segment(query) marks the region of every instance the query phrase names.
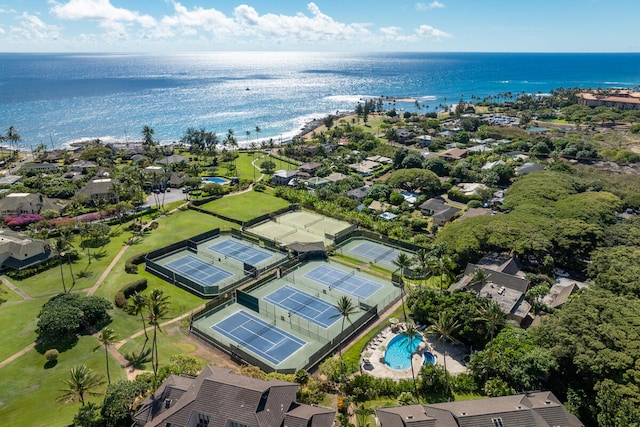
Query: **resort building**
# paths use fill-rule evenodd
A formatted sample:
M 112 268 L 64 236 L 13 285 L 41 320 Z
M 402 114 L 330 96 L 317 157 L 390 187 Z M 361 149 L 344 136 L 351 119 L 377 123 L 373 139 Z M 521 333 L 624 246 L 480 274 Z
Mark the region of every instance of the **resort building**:
M 83 194 L 96 205 L 101 199 L 109 203 L 116 203 L 119 201 L 117 192 L 116 191 L 117 181 L 110 178 L 98 178 L 92 180 L 79 190 L 77 194 Z
M 265 381 L 234 374 L 229 370 L 208 365 L 196 378 L 174 375 L 170 375 L 155 392 L 144 400 L 139 410 L 134 416 L 134 426 L 191 427 L 199 426 L 216 427 L 332 427 L 335 416 L 335 410 L 296 403 L 296 394 L 299 384 L 278 380 Z
M 0 218 L 14 217 L 24 214 L 38 214 L 43 211 L 48 210 L 53 210 L 60 212 L 64 206 L 57 203 L 52 199 L 45 197 L 39 193 L 11 193 L 0 200 Z
M 584 427 L 583 423 L 566 409 L 553 393 L 546 391 L 515 395 L 465 401 L 440 403 L 425 405 L 413 405 L 393 407 L 385 407 L 376 409 L 377 426 L 382 427 L 420 427 L 425 426 L 458 427 L 474 427 L 478 426 L 495 427 L 510 426 L 533 427 Z
M 599 93 L 583 92 L 577 94 L 579 104 L 591 107 L 602 106 L 617 108 L 623 110 L 640 110 L 640 92 L 636 92 L 629 90 L 620 90 L 611 92 Z

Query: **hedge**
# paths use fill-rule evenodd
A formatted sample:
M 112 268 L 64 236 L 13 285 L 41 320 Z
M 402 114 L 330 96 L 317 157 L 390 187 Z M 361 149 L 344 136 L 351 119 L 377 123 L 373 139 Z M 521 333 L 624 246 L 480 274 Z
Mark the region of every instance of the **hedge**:
M 124 309 L 127 305 L 127 299 L 137 292 L 143 292 L 147 287 L 147 280 L 148 279 L 144 278 L 130 283 L 122 287 L 116 294 L 114 298 L 115 305 L 119 308 Z
M 59 265 L 61 260 L 65 264 L 67 261 L 66 256 L 70 257 L 71 261 L 75 261 L 79 259 L 78 253 L 74 251 L 69 254 L 71 255 L 65 255 L 65 259 L 62 259 L 58 256 L 54 256 L 43 262 L 35 266 L 27 268 L 20 270 L 8 270 L 5 274 L 12 279 L 18 280 L 22 280 L 48 270 Z
M 138 274 L 138 265 L 145 263 L 145 259 L 147 252 L 141 253 L 133 256 L 127 259 L 125 263 L 125 272 L 129 274 Z
M 472 200 L 476 200 L 481 201 L 483 200 L 482 196 L 474 194 L 470 195 L 465 194 L 461 192 L 461 191 L 454 187 L 449 190 L 447 194 L 449 199 L 455 201 L 462 203 L 467 203 Z

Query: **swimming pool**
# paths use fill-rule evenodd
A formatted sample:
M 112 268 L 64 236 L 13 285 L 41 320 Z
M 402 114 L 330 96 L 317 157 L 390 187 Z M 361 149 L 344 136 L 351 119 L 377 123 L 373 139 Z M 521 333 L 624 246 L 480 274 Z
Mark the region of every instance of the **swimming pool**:
M 411 358 L 413 353 L 419 346 L 422 340 L 422 336 L 414 337 L 411 342 L 408 337 L 402 335 L 398 335 L 389 342 L 384 356 L 385 364 L 391 368 L 400 370 L 404 370 L 411 367 Z
M 424 360 L 423 361 L 423 365 L 429 365 L 427 364 L 434 365 L 436 364 L 436 356 L 432 353 L 427 351 L 423 353 Z
M 223 178 L 219 177 L 202 177 L 202 182 L 207 183 L 227 184 L 229 181 Z

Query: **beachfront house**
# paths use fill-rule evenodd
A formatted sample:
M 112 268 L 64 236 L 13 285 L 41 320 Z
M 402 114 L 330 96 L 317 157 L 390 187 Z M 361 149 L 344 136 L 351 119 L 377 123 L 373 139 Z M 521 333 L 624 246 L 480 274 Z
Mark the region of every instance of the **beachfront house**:
M 278 170 L 274 172 L 274 173 L 271 179 L 271 184 L 278 186 L 285 186 L 289 184 L 297 175 L 297 170 Z
M 134 416 L 133 427 L 194 427 L 198 426 L 215 427 L 332 427 L 336 412 L 331 409 L 297 403 L 296 396 L 299 385 L 281 380 L 261 380 L 234 374 L 230 370 L 208 365 L 196 378 L 171 374 L 158 389 L 144 400 L 139 410 Z

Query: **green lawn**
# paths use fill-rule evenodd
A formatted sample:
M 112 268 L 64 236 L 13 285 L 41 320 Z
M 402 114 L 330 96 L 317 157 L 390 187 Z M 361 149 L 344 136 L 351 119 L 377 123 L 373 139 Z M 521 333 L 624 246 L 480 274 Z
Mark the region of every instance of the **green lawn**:
M 65 264 L 62 269 L 65 279 L 65 283 L 68 290 L 86 289 L 94 285 L 101 274 L 111 262 L 123 245 L 132 235 L 128 232 L 123 232 L 111 238 L 108 244 L 103 248 L 90 249 L 91 257 L 91 262 L 89 265 L 89 258 L 84 250 L 80 253 L 81 258 L 71 264 L 76 281 L 75 286 L 71 287 L 72 282 L 69 267 Z M 43 296 L 54 295 L 63 291 L 60 268 L 57 266 L 48 270 L 23 280 L 16 280 L 10 279 L 15 285 L 34 298 Z M 79 250 L 79 238 L 77 235 L 73 245 Z M 121 228 L 116 227 L 112 227 L 112 230 L 116 229 L 121 230 Z
M 71 424 L 73 416 L 80 406 L 79 402 L 64 405 L 55 401 L 60 394 L 60 390 L 64 388 L 63 380 L 69 377 L 69 371 L 71 367 L 85 364 L 96 372 L 105 376 L 105 386 L 96 391 L 103 393 L 106 386 L 106 373 L 104 349 L 100 348 L 94 351 L 98 343 L 96 339 L 90 336 L 83 336 L 74 348 L 60 354 L 58 364 L 50 369 L 45 368 L 45 359 L 43 355 L 33 350 L 0 370 L 0 419 L 3 427 L 14 426 L 63 426 Z M 126 373 L 115 360 L 110 359 L 110 370 L 112 382 L 122 379 L 126 379 Z M 102 396 L 89 399 L 99 404 L 102 400 Z
M 0 282 L 0 307 L 2 303 L 7 302 L 22 301 L 23 298 L 4 284 Z
M 228 196 L 212 201 L 201 206 L 203 209 L 218 213 L 224 216 L 244 221 L 287 207 L 290 204 L 284 200 L 264 192 L 248 191 L 250 192 L 232 196 Z
M 197 350 L 197 346 L 191 342 L 184 339 L 184 332 L 180 331 L 180 324 L 173 324 L 157 332 L 158 354 L 159 352 L 160 365 L 168 364 L 172 356 L 180 354 L 185 355 L 191 354 Z M 141 350 L 145 340 L 144 334 L 125 344 L 119 349 L 122 354 L 133 353 L 137 353 Z M 153 329 L 148 327 L 149 340 L 146 345 L 150 347 L 153 335 Z M 139 368 L 146 370 L 152 370 L 151 364 L 147 363 Z M 215 359 L 212 353 L 208 353 L 212 356 L 206 362 L 215 364 Z M 203 354 L 199 354 L 195 357 L 201 358 Z
M 41 300 L 27 301 L 9 305 L 4 305 L 0 306 L 0 331 L 2 331 L 2 338 L 0 341 L 0 361 L 4 360 L 8 357 L 16 353 L 35 341 L 37 336 L 36 331 L 37 319 L 36 317 L 39 313 L 42 306 L 47 300 L 42 298 Z

